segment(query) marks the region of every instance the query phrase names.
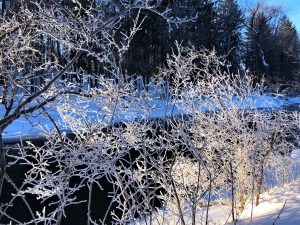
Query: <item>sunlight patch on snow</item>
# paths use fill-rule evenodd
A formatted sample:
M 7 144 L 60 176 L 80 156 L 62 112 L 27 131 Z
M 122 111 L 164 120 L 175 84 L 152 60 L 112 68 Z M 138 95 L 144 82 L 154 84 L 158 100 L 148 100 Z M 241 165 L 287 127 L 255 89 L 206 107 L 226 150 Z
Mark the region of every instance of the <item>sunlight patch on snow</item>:
M 229 205 L 214 205 L 209 207 L 208 220 L 208 225 L 223 225 L 230 220 L 231 210 Z M 180 215 L 173 213 L 172 209 L 165 210 L 160 210 L 152 215 L 151 224 L 154 225 L 176 225 L 181 224 Z M 207 207 L 198 207 L 197 209 L 196 216 L 195 220 L 197 225 L 205 224 L 206 220 L 206 213 Z M 192 210 L 188 207 L 183 207 L 183 212 L 184 220 L 186 225 L 192 224 Z M 131 224 L 139 225 L 143 225 L 150 224 L 150 218 L 148 217 L 147 219 L 143 219 L 136 221 L 132 222 Z
M 280 218 L 276 221 L 276 225 L 300 225 L 300 182 L 291 185 L 287 185 L 283 187 L 279 188 L 273 188 L 268 194 L 267 192 L 261 195 L 261 203 L 256 207 L 254 207 L 253 214 L 253 218 L 251 222 L 251 202 L 248 203 L 245 209 L 240 216 L 238 224 L 241 225 L 271 225 L 273 224 L 282 208 L 283 209 L 280 215 Z M 285 200 L 286 203 L 284 207 Z
M 272 189 L 268 192 L 261 194 L 261 203 L 253 208 L 253 216 L 251 221 L 251 211 L 252 207 L 251 200 L 248 201 L 245 208 L 240 215 L 238 219 L 238 224 L 241 225 L 274 225 L 273 224 L 282 208 L 283 209 L 275 224 L 278 225 L 300 225 L 300 181 L 283 187 L 279 187 Z M 231 214 L 231 209 L 229 204 L 223 205 L 222 204 L 210 206 L 209 211 L 209 224 L 214 225 L 232 225 Z M 151 221 L 153 225 L 164 224 L 173 225 L 180 224 L 180 216 L 173 213 L 171 209 L 165 210 L 161 209 L 157 212 L 153 213 Z M 197 225 L 205 224 L 206 212 L 206 207 L 197 207 L 196 223 Z M 191 210 L 187 207 L 183 208 L 184 219 L 186 224 L 192 224 L 192 215 Z M 142 225 L 149 224 L 150 219 L 148 218 L 133 222 L 132 224 Z M 286 200 L 284 208 L 283 207 Z

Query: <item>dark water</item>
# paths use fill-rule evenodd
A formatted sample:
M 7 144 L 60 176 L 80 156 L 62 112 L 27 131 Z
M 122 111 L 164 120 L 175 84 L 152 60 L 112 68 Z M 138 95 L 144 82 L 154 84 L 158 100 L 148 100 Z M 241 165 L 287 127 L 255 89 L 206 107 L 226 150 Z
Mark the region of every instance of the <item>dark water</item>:
M 100 224 L 99 220 L 104 218 L 106 214 L 105 224 L 112 224 L 112 218 L 111 213 L 113 209 L 117 214 L 121 212 L 117 210 L 117 205 L 111 202 L 111 198 L 108 197 L 109 192 L 113 192 L 113 186 L 104 178 L 98 181 L 102 187 L 101 191 L 97 185 L 93 185 L 91 208 L 91 218 L 99 224 Z M 87 224 L 87 220 L 88 202 L 77 204 L 66 207 L 65 212 L 66 216 L 62 220 L 62 225 L 79 225 Z M 10 216 L 22 222 L 30 221 L 32 217 L 27 207 L 22 198 L 18 197 L 12 203 L 6 212 Z M 29 166 L 20 164 L 16 165 L 10 166 L 7 169 L 7 173 L 17 187 L 20 187 L 25 178 L 26 171 L 30 170 Z M 37 211 L 41 212 L 44 207 L 50 212 L 55 206 L 50 204 L 57 200 L 56 198 L 49 199 L 43 202 L 37 199 L 36 196 L 27 194 L 24 197 L 31 207 L 31 208 L 34 213 Z M 10 201 L 12 195 L 15 191 L 12 185 L 7 180 L 4 184 L 0 200 L 0 204 L 6 203 Z M 77 201 L 87 201 L 89 198 L 89 191 L 87 186 L 83 186 L 76 194 Z M 125 157 L 124 161 L 128 161 L 129 157 L 133 160 L 137 155 L 137 151 L 131 149 Z M 70 179 L 70 187 L 81 182 L 79 177 Z M 11 221 L 5 216 L 0 217 L 0 224 L 7 224 Z M 43 145 L 43 140 L 36 140 L 34 144 L 37 145 Z M 54 164 L 48 168 L 52 171 L 56 171 L 56 167 Z M 159 201 L 153 203 L 155 207 L 160 205 Z M 12 149 L 12 145 L 10 145 L 5 147 Z M 30 155 L 30 149 L 28 153 Z
M 283 107 L 284 110 L 291 111 L 295 111 L 299 112 L 300 110 L 300 104 L 294 103 L 296 104 L 290 104 Z
M 98 221 L 103 218 L 109 206 L 111 201 L 108 196 L 108 192 L 112 190 L 112 185 L 105 179 L 101 179 L 99 182 L 101 183 L 103 190 L 101 190 L 95 185 L 93 185 L 93 192 L 91 206 L 91 212 L 92 219 Z M 87 224 L 87 210 L 88 206 L 87 203 L 82 203 L 80 204 L 66 207 L 66 218 L 63 217 L 62 224 L 67 225 L 74 225 Z M 32 218 L 30 212 L 27 207 L 22 198 L 17 197 L 12 203 L 6 212 L 7 214 L 21 222 L 29 221 Z M 22 165 L 16 165 L 7 168 L 7 173 L 17 187 L 21 186 L 23 181 L 25 177 L 25 174 L 29 167 Z M 37 211 L 41 212 L 44 206 L 48 210 L 52 210 L 54 206 L 50 206 L 52 202 L 56 200 L 55 198 L 49 199 L 44 202 L 42 202 L 32 195 L 28 194 L 24 197 L 31 207 L 33 212 Z M 0 200 L 0 204 L 9 202 L 11 198 L 12 194 L 16 192 L 13 187 L 7 180 L 4 184 Z M 84 200 L 88 200 L 88 188 L 85 186 L 76 193 L 76 197 L 78 201 Z M 0 224 L 8 224 L 10 220 L 4 216 L 0 220 Z M 80 182 L 79 178 L 74 178 L 70 182 L 71 187 L 72 185 Z M 109 213 L 106 221 L 109 225 L 111 222 L 111 217 Z M 115 208 L 114 204 L 111 210 Z

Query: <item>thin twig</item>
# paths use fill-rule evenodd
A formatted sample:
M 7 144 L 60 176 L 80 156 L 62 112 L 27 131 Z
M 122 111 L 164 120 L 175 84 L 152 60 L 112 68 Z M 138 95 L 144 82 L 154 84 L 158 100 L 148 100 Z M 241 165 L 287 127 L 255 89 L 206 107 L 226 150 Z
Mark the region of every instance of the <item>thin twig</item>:
M 287 199 L 286 199 L 283 205 L 283 206 L 277 216 L 275 220 L 272 225 L 276 225 L 274 224 L 276 223 L 279 218 L 280 220 L 280 217 L 281 213 L 282 213 L 287 201 Z

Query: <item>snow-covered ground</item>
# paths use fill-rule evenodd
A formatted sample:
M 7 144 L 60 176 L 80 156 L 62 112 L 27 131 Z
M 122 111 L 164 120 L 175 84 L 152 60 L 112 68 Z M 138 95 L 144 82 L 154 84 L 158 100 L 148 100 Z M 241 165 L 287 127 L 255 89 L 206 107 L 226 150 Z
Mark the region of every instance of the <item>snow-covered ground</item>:
M 298 176 L 294 176 L 294 180 L 287 184 L 271 188 L 260 195 L 260 204 L 255 207 L 255 197 L 252 208 L 252 199 L 250 198 L 246 201 L 245 208 L 239 213 L 237 225 L 300 225 L 300 178 L 299 174 L 300 156 L 300 149 L 292 150 L 291 159 L 296 166 L 292 166 L 292 171 Z M 231 213 L 231 204 L 230 200 L 223 196 L 209 207 L 208 218 L 208 225 L 233 225 Z M 181 224 L 181 219 L 176 206 L 171 204 L 169 209 L 160 209 L 156 212 L 152 214 L 151 223 L 153 225 L 174 225 Z M 207 207 L 201 207 L 197 206 L 195 221 L 197 225 L 206 224 L 206 217 Z M 184 219 L 186 225 L 192 224 L 192 209 L 188 206 L 183 206 L 182 211 Z M 150 224 L 150 216 L 146 217 L 146 218 L 132 222 L 131 224 L 138 225 L 143 225 Z M 252 220 L 251 217 L 251 211 L 252 213 Z
M 283 187 L 274 188 L 260 195 L 261 203 L 257 206 L 253 206 L 252 219 L 251 218 L 251 211 L 252 207 L 251 200 L 248 201 L 245 208 L 239 216 L 237 224 L 240 225 L 300 225 L 300 180 L 292 184 L 286 185 Z M 230 204 L 223 205 L 223 204 L 210 206 L 208 216 L 209 225 L 233 225 L 231 217 L 231 211 Z M 166 225 L 174 225 L 181 224 L 179 215 L 173 213 L 169 210 L 160 210 L 152 216 L 152 225 L 157 225 L 161 224 Z M 206 207 L 197 209 L 196 222 L 197 225 L 201 225 L 206 223 Z M 187 210 L 183 210 L 185 224 L 189 225 L 192 224 L 192 217 L 191 210 L 185 209 Z M 149 223 L 149 218 L 146 223 L 145 220 L 132 222 L 132 224 L 144 225 Z
M 24 140 L 40 138 L 44 130 L 53 130 L 54 126 L 45 113 L 39 111 L 34 113 L 28 117 L 21 117 L 17 119 L 10 125 L 5 129 L 3 135 L 4 143 L 8 143 L 18 141 L 21 139 Z M 131 120 L 140 119 L 151 119 L 167 117 L 175 116 L 180 114 L 177 107 L 173 104 L 164 100 L 160 99 L 156 99 L 148 103 L 143 102 L 143 105 L 149 107 L 149 112 L 145 113 L 145 111 L 137 109 L 134 107 L 126 109 L 126 111 L 117 111 L 115 116 L 114 123 Z M 92 118 L 97 117 L 101 119 L 105 113 L 105 111 L 101 109 L 101 104 L 90 102 L 87 107 L 89 112 L 89 114 L 84 116 Z M 61 120 L 61 118 L 56 107 L 58 107 L 60 103 L 52 103 L 47 111 L 48 115 L 49 115 L 57 122 Z M 61 130 L 69 129 L 58 123 L 57 123 Z M 0 109 L 0 117 L 2 113 L 3 115 L 3 110 Z M 109 119 L 108 117 L 106 122 L 109 123 Z
M 21 138 L 24 140 L 28 139 L 39 138 L 42 132 L 41 127 L 48 129 L 54 129 L 54 126 L 48 118 L 41 114 L 36 113 L 28 118 L 21 117 L 16 120 L 9 126 L 4 130 L 3 138 L 5 143 L 17 141 Z M 163 117 L 168 116 L 175 116 L 180 114 L 182 110 L 175 106 L 165 100 L 161 99 L 156 99 L 149 103 L 149 107 L 155 108 L 149 114 L 145 115 L 145 113 L 140 111 L 134 111 L 129 108 L 128 110 L 123 112 L 119 112 L 118 119 L 114 122 L 117 122 L 134 119 L 150 119 Z M 292 97 L 288 98 L 282 97 L 273 97 L 269 95 L 263 95 L 252 98 L 256 108 L 278 108 L 293 104 L 300 104 L 300 97 Z M 57 121 L 60 120 L 60 116 L 58 114 L 54 104 L 52 104 L 52 108 L 48 112 L 51 116 L 51 117 Z M 238 103 L 244 108 L 247 108 L 247 105 L 242 104 Z M 3 114 L 2 110 L 0 108 L 0 114 Z
M 253 215 L 251 221 L 251 201 L 247 205 L 245 209 L 240 216 L 238 224 L 241 225 L 274 225 L 274 221 L 276 225 L 300 225 L 300 181 L 291 185 L 287 185 L 283 187 L 273 189 L 261 195 L 261 203 L 253 209 Z
M 291 153 L 291 157 L 294 161 L 297 166 L 293 168 L 294 172 L 296 175 L 295 180 L 291 184 L 287 184 L 282 187 L 276 187 L 260 195 L 260 204 L 253 207 L 253 212 L 251 201 L 248 202 L 245 207 L 239 218 L 238 224 L 241 225 L 300 225 L 300 179 L 299 175 L 300 155 L 300 149 L 296 149 Z M 252 211 L 252 219 L 251 218 L 251 211 Z

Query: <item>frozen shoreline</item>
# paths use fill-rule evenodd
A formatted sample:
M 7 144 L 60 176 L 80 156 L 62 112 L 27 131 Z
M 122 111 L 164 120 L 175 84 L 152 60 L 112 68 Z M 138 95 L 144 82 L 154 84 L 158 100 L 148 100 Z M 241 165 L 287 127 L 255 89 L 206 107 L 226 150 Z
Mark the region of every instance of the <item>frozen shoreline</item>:
M 37 113 L 38 114 L 33 115 L 26 119 L 23 117 L 21 117 L 16 120 L 4 130 L 3 135 L 3 142 L 6 144 L 10 143 L 14 143 L 27 140 L 37 140 L 43 138 L 43 129 L 49 130 L 53 130 L 54 126 L 51 121 L 41 114 Z M 146 115 L 142 112 L 134 111 L 128 108 L 128 111 L 120 113 L 118 120 L 114 121 L 117 123 L 119 122 L 137 119 L 154 119 L 182 115 L 179 108 L 166 100 L 159 99 L 155 99 L 153 102 L 149 103 L 150 105 L 154 104 L 157 108 L 152 112 L 148 115 Z M 273 97 L 269 95 L 262 95 L 254 98 L 255 103 L 255 107 L 261 109 L 268 108 L 272 108 L 276 109 L 283 108 L 293 111 L 300 110 L 300 97 Z M 55 121 L 59 121 L 60 117 L 56 109 L 57 108 L 51 108 L 48 112 Z M 67 133 L 71 131 L 69 131 L 63 127 L 59 127 Z M 248 107 L 242 103 L 237 103 L 242 105 L 244 109 Z

